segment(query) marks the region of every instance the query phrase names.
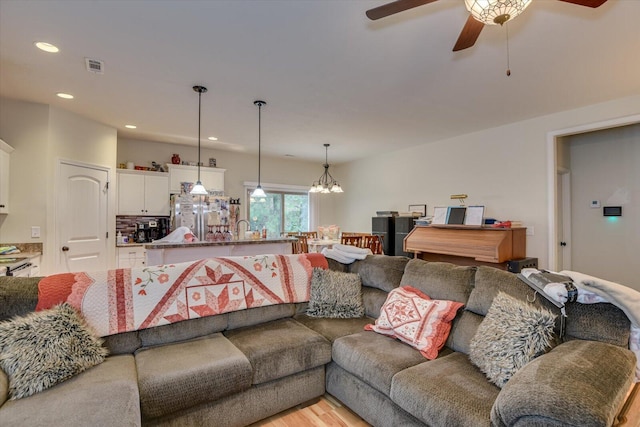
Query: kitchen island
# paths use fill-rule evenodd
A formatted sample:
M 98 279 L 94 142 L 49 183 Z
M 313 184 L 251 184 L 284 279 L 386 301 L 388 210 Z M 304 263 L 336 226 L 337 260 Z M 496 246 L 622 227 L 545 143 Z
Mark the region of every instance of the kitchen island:
M 171 243 L 151 243 L 143 244 L 146 251 L 146 265 L 157 265 L 198 260 L 199 259 L 226 256 L 237 256 L 271 254 L 292 254 L 292 243 L 297 239 L 282 237 L 284 238 L 250 239 L 235 240 L 229 241 L 204 242 L 180 243 L 182 244 Z

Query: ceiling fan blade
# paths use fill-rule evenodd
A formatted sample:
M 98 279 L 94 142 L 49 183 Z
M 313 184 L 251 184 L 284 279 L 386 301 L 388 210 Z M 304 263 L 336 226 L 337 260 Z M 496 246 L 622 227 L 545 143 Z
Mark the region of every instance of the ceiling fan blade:
M 606 2 L 608 0 L 558 0 L 565 2 L 583 6 L 594 8 L 596 8 L 600 6 Z
M 370 20 L 375 20 L 395 14 L 399 12 L 414 8 L 420 6 L 437 1 L 438 0 L 397 0 L 392 2 L 366 11 L 366 15 Z
M 474 45 L 484 26 L 484 23 L 478 21 L 470 14 L 465 24 L 453 49 L 453 51 L 457 51 L 465 49 L 470 47 Z

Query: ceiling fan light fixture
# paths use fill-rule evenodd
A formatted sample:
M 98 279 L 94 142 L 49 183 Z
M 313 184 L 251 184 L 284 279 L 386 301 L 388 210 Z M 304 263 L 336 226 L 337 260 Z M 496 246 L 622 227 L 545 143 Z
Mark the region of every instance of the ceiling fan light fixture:
M 513 19 L 522 13 L 530 4 L 532 0 L 465 0 L 465 5 L 467 9 L 476 20 L 488 25 L 501 25 Z

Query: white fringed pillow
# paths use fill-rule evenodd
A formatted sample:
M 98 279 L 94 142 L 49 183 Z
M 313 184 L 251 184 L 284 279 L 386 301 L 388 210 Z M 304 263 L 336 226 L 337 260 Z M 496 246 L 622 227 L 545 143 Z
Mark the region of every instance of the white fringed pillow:
M 469 358 L 486 376 L 492 382 L 501 388 L 517 371 L 530 361 L 544 353 L 552 346 L 553 331 L 556 316 L 547 310 L 534 307 L 500 291 L 493 301 L 485 317 L 471 341 Z
M 50 309 L 31 313 L 22 317 L 16 317 L 12 320 L 0 323 L 0 367 L 9 377 L 9 395 L 11 400 L 26 397 L 51 387 L 66 380 L 103 361 L 109 351 L 101 345 L 103 340 L 95 335 L 80 314 L 70 305 L 64 303 Z

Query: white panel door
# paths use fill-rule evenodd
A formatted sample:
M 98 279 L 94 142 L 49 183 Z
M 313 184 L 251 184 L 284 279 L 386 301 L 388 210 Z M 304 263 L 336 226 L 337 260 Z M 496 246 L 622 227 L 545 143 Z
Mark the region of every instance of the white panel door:
M 61 160 L 59 168 L 58 196 L 56 202 L 56 242 L 57 252 L 55 257 L 56 272 L 69 272 L 106 270 L 108 266 L 108 248 L 107 244 L 108 216 L 108 171 L 102 168 L 68 163 Z

